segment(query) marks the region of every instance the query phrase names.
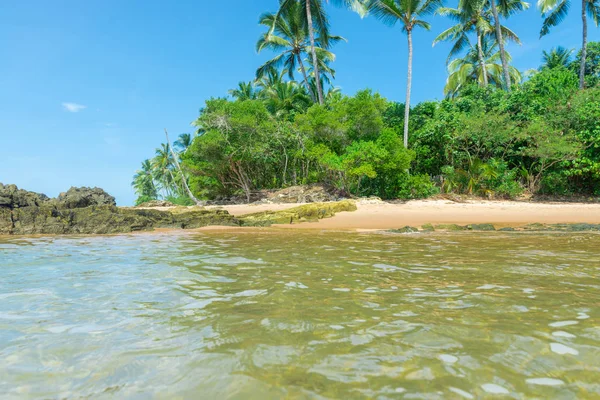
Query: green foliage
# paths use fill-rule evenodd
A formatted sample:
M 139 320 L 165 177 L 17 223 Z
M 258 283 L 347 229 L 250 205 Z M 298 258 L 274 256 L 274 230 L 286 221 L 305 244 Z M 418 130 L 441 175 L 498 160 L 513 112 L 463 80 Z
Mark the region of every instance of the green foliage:
M 496 41 L 491 39 L 485 39 L 481 41 L 481 54 L 482 58 L 480 59 L 478 46 L 470 46 L 464 57 L 459 57 L 451 61 L 448 65 L 448 69 L 449 75 L 444 90 L 444 94 L 448 97 L 457 97 L 466 86 L 484 82 L 483 73 L 487 75 L 488 84 L 499 88 L 503 88 L 503 73 L 500 54 L 498 45 Z M 509 67 L 509 73 L 512 82 L 520 82 L 522 79 L 521 73 L 514 67 Z M 511 61 L 510 54 L 506 53 L 507 61 Z
M 552 48 L 550 52 L 543 51 L 542 56 L 543 63 L 540 69 L 567 68 L 568 68 L 571 61 L 571 58 L 573 51 L 572 49 L 568 49 L 561 46 L 556 46 L 558 47 Z
M 193 200 L 188 197 L 184 196 L 167 196 L 166 200 L 178 206 L 194 206 L 195 204 Z
M 141 205 L 143 203 L 150 202 L 148 201 L 156 200 L 156 197 L 153 197 L 145 195 L 139 195 L 135 201 L 134 205 L 137 206 Z
M 429 175 L 424 174 L 420 175 L 412 175 L 404 174 L 399 176 L 399 189 L 397 193 L 398 198 L 407 200 L 427 198 L 439 193 L 440 189 L 434 184 Z
M 477 54 L 468 55 L 475 75 L 460 84 L 452 98 L 418 104 L 411 109 L 409 150 L 402 144 L 405 104 L 391 102 L 370 90 L 359 91 L 355 96 L 346 96 L 331 88 L 324 105 L 312 104 L 309 88 L 314 91 L 314 77 L 310 75 L 305 85 L 285 79 L 289 71 L 267 68 L 258 81 L 241 85 L 231 93 L 234 99 L 216 98 L 207 101 L 193 125 L 197 128 L 197 136 L 181 135 L 174 145 L 179 153 L 173 154 L 167 144 L 160 145 L 152 159 L 145 161 L 131 183 L 138 196 L 138 203 L 160 198 L 182 205 L 193 204 L 184 191 L 184 178 L 195 197 L 207 199 L 244 195 L 249 202 L 254 191 L 276 189 L 292 185 L 317 183 L 331 186 L 354 196 L 378 196 L 384 199 L 413 199 L 429 197 L 441 191 L 495 198 L 516 198 L 524 192 L 560 195 L 600 195 L 600 87 L 580 91 L 575 62 L 568 64 L 568 51 L 559 49 L 545 55 L 545 65 L 531 75 L 526 82 L 515 85 L 510 93 L 500 90 L 502 75 L 493 43 L 486 68 L 491 85 L 482 87 Z M 598 45 L 591 43 L 586 73 L 589 80 L 598 76 Z M 183 177 L 175 168 L 174 155 L 183 167 Z
M 587 46 L 586 55 L 585 73 L 586 87 L 591 88 L 600 85 L 600 42 L 589 42 Z M 576 73 L 580 73 L 581 58 L 582 54 L 581 50 L 579 50 L 576 57 L 570 65 L 570 69 Z M 600 7 L 598 7 L 598 14 L 600 19 Z
M 444 179 L 443 188 L 445 192 L 454 192 L 464 194 L 481 196 L 491 198 L 513 198 L 522 193 L 522 189 L 516 180 L 518 171 L 509 169 L 508 165 L 504 161 L 493 159 L 484 162 L 480 159 L 476 158 L 469 162 L 467 168 L 463 169 L 456 168 L 452 166 L 447 166 L 442 168 Z

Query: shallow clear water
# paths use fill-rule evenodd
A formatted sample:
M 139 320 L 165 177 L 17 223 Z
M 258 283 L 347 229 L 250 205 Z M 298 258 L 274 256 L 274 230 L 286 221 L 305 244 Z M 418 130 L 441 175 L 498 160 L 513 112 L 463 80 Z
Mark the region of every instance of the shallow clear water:
M 319 398 L 379 398 L 464 399 L 503 396 L 507 398 L 600 398 L 600 236 L 591 234 L 530 234 L 518 233 L 402 235 L 265 231 L 250 232 L 75 238 L 0 239 L 0 392 L 3 398 L 232 398 L 236 399 Z

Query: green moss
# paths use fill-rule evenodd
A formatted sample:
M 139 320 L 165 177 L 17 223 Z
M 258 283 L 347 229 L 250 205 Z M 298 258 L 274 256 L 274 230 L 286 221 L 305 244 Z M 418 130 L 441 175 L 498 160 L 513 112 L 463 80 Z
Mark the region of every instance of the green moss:
M 462 226 L 455 224 L 442 224 L 440 225 L 435 225 L 435 230 L 455 231 L 462 231 L 467 230 L 467 226 Z
M 176 213 L 154 210 L 125 209 L 112 206 L 97 206 L 74 209 L 60 209 L 53 206 L 44 206 L 40 207 L 26 207 L 13 210 L 15 223 L 12 233 L 21 235 L 30 234 L 107 234 L 128 233 L 138 231 L 150 231 L 156 228 L 170 228 L 191 229 L 211 225 L 221 225 L 236 226 L 240 223 L 227 212 L 221 210 L 217 211 L 186 209 Z
M 549 225 L 538 223 L 533 223 L 527 225 L 522 228 L 523 230 L 532 231 L 545 231 L 550 230 L 548 226 Z
M 472 225 L 468 225 L 467 228 L 468 230 L 479 231 L 494 231 L 496 230 L 493 224 L 470 224 Z
M 278 211 L 269 211 L 244 215 L 239 218 L 242 226 L 263 227 L 275 224 L 296 224 L 306 222 L 316 222 L 321 219 L 333 217 L 337 212 L 347 212 L 356 211 L 357 208 L 355 202 L 347 200 L 343 201 L 330 203 L 313 203 L 304 205 L 286 210 Z
M 421 227 L 422 230 L 427 232 L 431 232 L 435 231 L 435 227 L 431 224 L 426 224 Z
M 11 210 L 7 208 L 0 207 L 0 235 L 7 235 L 11 234 L 13 229 L 12 216 Z
M 420 231 L 417 228 L 409 226 L 405 226 L 404 228 L 391 230 L 388 232 L 399 233 L 417 233 Z

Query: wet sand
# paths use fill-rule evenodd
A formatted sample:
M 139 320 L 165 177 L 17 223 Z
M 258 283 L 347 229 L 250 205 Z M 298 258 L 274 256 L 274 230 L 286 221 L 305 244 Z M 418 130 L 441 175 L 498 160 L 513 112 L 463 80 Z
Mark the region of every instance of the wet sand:
M 491 223 L 499 227 L 511 226 L 515 227 L 532 223 L 581 223 L 600 224 L 600 204 L 576 203 L 548 203 L 501 201 L 469 201 L 462 204 L 446 200 L 420 200 L 399 204 L 380 203 L 374 204 L 357 203 L 358 211 L 338 213 L 335 217 L 321 220 L 317 223 L 307 223 L 291 225 L 277 225 L 277 227 L 289 229 L 373 230 L 401 228 L 405 226 L 421 226 L 425 224 L 456 224 L 463 225 L 479 223 Z M 284 210 L 298 206 L 298 204 L 262 204 L 260 205 L 237 205 L 217 207 L 209 207 L 210 209 L 221 208 L 236 216 L 258 212 Z M 202 229 L 225 229 L 221 227 L 208 227 Z

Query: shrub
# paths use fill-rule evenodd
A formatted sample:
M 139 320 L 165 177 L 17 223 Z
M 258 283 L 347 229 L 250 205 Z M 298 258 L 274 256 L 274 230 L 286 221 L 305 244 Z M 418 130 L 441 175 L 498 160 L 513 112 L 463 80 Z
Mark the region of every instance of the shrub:
M 173 196 L 167 196 L 166 200 L 176 205 L 181 206 L 191 206 L 195 205 L 194 201 L 188 197 L 184 196 L 177 197 Z
M 422 175 L 412 175 L 404 174 L 399 179 L 399 190 L 396 196 L 401 199 L 421 199 L 429 197 L 439 193 L 439 188 L 435 186 L 429 175 L 424 174 Z
M 135 201 L 135 206 L 139 206 L 140 204 L 155 200 L 156 200 L 156 198 L 151 196 L 143 195 L 139 196 L 138 197 Z
M 508 165 L 503 161 L 491 159 L 486 163 L 478 159 L 473 159 L 466 169 L 457 169 L 451 166 L 447 166 L 442 169 L 444 179 L 443 188 L 445 192 L 455 192 L 464 194 L 475 195 L 491 198 L 514 198 L 522 193 L 522 189 L 517 180 L 517 171 L 513 169 L 509 169 Z

